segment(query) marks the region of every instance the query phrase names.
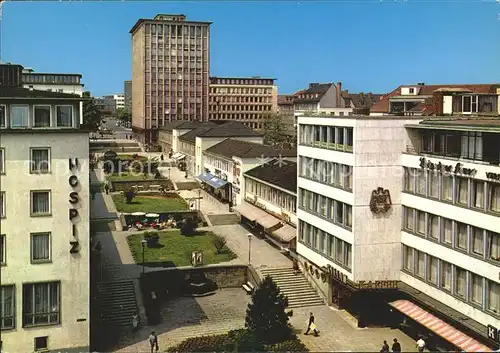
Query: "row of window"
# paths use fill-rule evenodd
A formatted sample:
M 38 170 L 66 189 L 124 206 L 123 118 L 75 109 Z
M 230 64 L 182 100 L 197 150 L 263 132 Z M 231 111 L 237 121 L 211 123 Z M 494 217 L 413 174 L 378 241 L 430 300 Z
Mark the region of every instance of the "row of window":
M 25 128 L 30 127 L 35 128 L 58 127 L 74 127 L 74 114 L 72 105 L 59 105 L 55 106 L 47 105 L 37 105 L 31 106 L 31 115 L 30 113 L 30 105 L 10 105 L 9 113 L 7 117 L 7 107 L 4 105 L 0 105 L 0 127 L 4 128 L 8 127 L 13 128 Z
M 450 263 L 413 248 L 403 245 L 403 271 L 473 306 L 490 314 L 500 317 L 500 284 Z
M 271 111 L 272 107 L 271 105 L 220 105 L 212 104 L 210 109 L 215 110 L 221 112 L 260 112 L 266 111 L 267 112 Z
M 302 177 L 348 191 L 352 191 L 353 173 L 353 167 L 351 166 L 341 164 L 308 157 L 300 156 L 299 159 L 299 176 Z
M 404 174 L 403 191 L 454 204 L 476 210 L 485 212 L 500 213 L 500 183 L 486 181 L 450 174 L 436 172 L 422 169 L 404 167 Z
M 22 74 L 22 82 L 25 83 L 51 84 L 80 84 L 80 77 L 77 75 L 52 75 L 30 74 Z
M 328 258 L 332 261 L 338 264 L 351 272 L 352 266 L 352 245 L 312 225 L 301 220 L 299 220 L 299 228 L 298 232 L 299 238 L 299 242 L 307 246 L 316 252 Z
M 51 173 L 51 152 L 50 148 L 40 148 L 30 148 L 29 171 L 31 173 Z M 0 148 L 0 174 L 6 173 L 5 165 L 6 153 L 5 148 Z
M 347 204 L 330 198 L 305 189 L 299 188 L 299 202 L 300 208 L 310 213 L 312 213 L 328 221 L 340 226 L 350 229 L 352 229 L 352 206 Z
M 208 154 L 204 154 L 203 156 L 204 158 L 204 162 L 224 172 L 228 173 L 232 171 L 233 163 L 221 159 Z
M 51 191 L 45 190 L 38 190 L 34 191 L 30 191 L 30 216 L 50 216 L 52 212 L 51 209 Z M 6 217 L 7 213 L 6 200 L 6 192 L 2 191 L 0 194 L 0 218 Z
M 214 95 L 219 94 L 252 94 L 271 95 L 274 89 L 270 88 L 259 88 L 237 87 L 210 87 L 210 93 Z M 245 97 L 248 98 L 270 98 L 268 97 Z M 211 79 L 210 83 L 211 85 L 219 83 L 215 83 Z M 244 97 L 226 97 L 229 98 L 246 98 Z M 225 98 L 224 96 L 219 98 Z M 250 102 L 247 99 L 246 102 Z
M 145 24 L 145 31 L 148 35 L 148 33 L 155 34 L 176 35 L 180 36 L 182 35 L 194 37 L 195 36 L 199 37 L 203 35 L 203 36 L 207 36 L 208 32 L 208 25 L 188 25 L 181 22 L 181 23 L 173 25 L 174 24 Z
M 301 124 L 299 127 L 299 142 L 300 144 L 343 151 L 352 152 L 353 146 L 353 127 L 341 127 L 317 125 L 309 125 Z
M 28 327 L 42 325 L 54 325 L 59 324 L 61 320 L 60 313 L 61 305 L 60 282 L 48 282 L 46 283 L 41 283 L 23 284 L 22 291 L 22 327 Z M 16 287 L 13 285 L 2 285 L 0 288 L 0 311 L 1 315 L 0 319 L 1 329 L 12 329 L 16 327 Z
M 281 190 L 272 187 L 268 185 L 249 178 L 245 178 L 245 183 L 246 191 L 255 195 L 258 197 L 270 202 L 270 203 L 279 207 L 287 211 L 292 213 L 296 213 L 296 196 L 290 194 Z
M 442 244 L 463 252 L 500 264 L 500 234 L 490 231 L 419 210 L 403 206 L 403 230 L 408 232 Z
M 34 264 L 51 262 L 52 258 L 51 257 L 51 232 L 39 232 L 35 233 L 30 233 L 30 261 Z M 7 238 L 5 234 L 0 234 L 0 265 L 7 265 L 8 261 L 7 260 L 8 253 L 7 248 Z

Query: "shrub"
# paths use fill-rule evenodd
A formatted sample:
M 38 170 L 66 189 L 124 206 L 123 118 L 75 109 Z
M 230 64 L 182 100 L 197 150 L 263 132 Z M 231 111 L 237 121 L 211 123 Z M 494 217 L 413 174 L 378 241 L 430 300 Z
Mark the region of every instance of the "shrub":
M 197 223 L 193 218 L 187 218 L 182 222 L 181 229 L 181 234 L 189 236 L 189 235 L 193 235 L 196 233 Z
M 135 191 L 133 190 L 128 190 L 123 192 L 125 199 L 125 200 L 127 204 L 131 204 L 133 199 L 135 196 Z
M 197 337 L 188 338 L 179 344 L 173 347 L 168 348 L 166 352 L 223 352 L 230 343 L 230 339 L 226 333 L 222 335 L 217 335 Z
M 238 352 L 251 352 L 255 351 L 257 352 L 261 352 L 265 351 L 265 347 L 263 343 L 259 341 L 259 340 L 254 333 L 248 330 L 244 329 L 237 330 L 231 331 L 228 334 L 230 341 L 226 348 L 227 351 Z
M 223 236 L 219 235 L 215 235 L 212 239 L 212 243 L 216 249 L 217 253 L 220 253 L 227 243 L 227 239 Z
M 266 346 L 266 351 L 273 352 L 307 352 L 308 350 L 304 344 L 297 338 L 295 337 L 296 338 L 292 339 L 282 342 Z
M 258 339 L 263 342 L 269 344 L 280 342 L 290 339 L 292 335 L 291 327 L 288 323 L 289 317 L 285 311 L 288 304 L 288 300 L 280 291 L 276 284 L 269 275 L 262 282 L 252 296 L 252 302 L 248 306 L 246 318 L 246 327 L 255 334 Z
M 160 239 L 158 232 L 145 232 L 143 235 L 144 238 L 147 242 L 148 247 L 150 248 L 155 247 L 157 246 L 159 242 L 159 237 Z

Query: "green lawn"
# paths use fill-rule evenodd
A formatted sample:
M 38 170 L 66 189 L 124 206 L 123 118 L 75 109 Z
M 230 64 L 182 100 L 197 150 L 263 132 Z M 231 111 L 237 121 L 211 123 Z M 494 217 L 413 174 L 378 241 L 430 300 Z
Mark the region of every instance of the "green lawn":
M 124 172 L 120 174 L 116 174 L 108 175 L 107 178 L 110 181 L 133 181 L 146 180 L 150 180 L 154 179 L 154 175 L 153 174 L 149 174 L 147 179 L 144 179 L 144 174 L 138 173 L 130 173 Z M 160 179 L 158 182 L 160 183 Z
M 135 160 L 137 159 L 133 158 L 133 154 L 122 154 L 118 153 L 118 158 L 122 160 L 128 160 L 132 159 Z M 144 162 L 148 161 L 148 157 L 139 155 L 139 161 Z
M 118 211 L 127 213 L 140 212 L 153 212 L 157 213 L 162 212 L 181 211 L 188 210 L 188 205 L 186 201 L 180 197 L 156 197 L 138 196 L 134 197 L 131 204 L 127 204 L 123 195 L 121 193 L 112 195 L 112 198 Z
M 178 267 L 191 265 L 191 255 L 192 251 L 203 251 L 203 264 L 215 264 L 232 260 L 237 257 L 229 249 L 225 248 L 218 255 L 216 249 L 212 243 L 212 239 L 216 236 L 214 233 L 207 231 L 199 231 L 199 235 L 189 236 L 181 235 L 179 230 L 159 231 L 159 243 L 163 247 L 155 248 L 149 248 L 145 247 L 144 256 L 145 263 L 156 263 L 163 262 L 169 265 Z M 131 250 L 137 263 L 142 263 L 142 248 L 141 241 L 143 238 L 143 234 L 136 234 L 127 237 L 128 243 Z

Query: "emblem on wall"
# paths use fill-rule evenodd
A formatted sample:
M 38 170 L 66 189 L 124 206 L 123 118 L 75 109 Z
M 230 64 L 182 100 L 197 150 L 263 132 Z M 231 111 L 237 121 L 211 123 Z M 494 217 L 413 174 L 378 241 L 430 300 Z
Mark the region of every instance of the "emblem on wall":
M 370 210 L 374 213 L 378 214 L 382 213 L 386 213 L 391 207 L 392 203 L 389 190 L 379 187 L 372 192 L 370 203 Z

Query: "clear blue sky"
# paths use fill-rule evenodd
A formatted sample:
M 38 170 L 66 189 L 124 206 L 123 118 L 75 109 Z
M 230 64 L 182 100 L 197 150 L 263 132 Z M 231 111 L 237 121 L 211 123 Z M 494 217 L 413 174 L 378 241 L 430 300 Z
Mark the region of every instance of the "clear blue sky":
M 352 92 L 387 92 L 402 84 L 421 82 L 429 83 L 485 83 L 500 82 L 500 4 L 490 1 L 398 1 L 330 1 L 316 2 L 307 0 L 295 2 L 276 1 L 270 2 L 197 1 L 193 2 L 77 2 L 6 2 L 3 9 L 3 60 L 22 64 L 40 71 L 82 73 L 86 87 L 97 95 L 123 91 L 123 81 L 131 78 L 131 41 L 129 30 L 139 18 L 151 18 L 158 13 L 183 13 L 191 20 L 212 21 L 211 40 L 211 76 L 267 76 L 278 78 L 279 93 L 291 93 L 304 87 L 310 82 L 331 82 L 341 80 L 345 88 Z

